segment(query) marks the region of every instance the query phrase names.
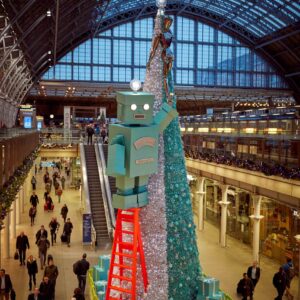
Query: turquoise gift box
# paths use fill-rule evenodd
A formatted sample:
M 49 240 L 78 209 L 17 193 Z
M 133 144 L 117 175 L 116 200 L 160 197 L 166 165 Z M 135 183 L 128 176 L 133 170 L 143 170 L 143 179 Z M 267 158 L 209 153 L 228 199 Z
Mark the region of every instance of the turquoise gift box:
M 200 281 L 200 289 L 201 295 L 208 296 L 213 296 L 219 292 L 219 280 L 214 278 L 201 278 Z
M 101 255 L 100 257 L 99 255 L 98 261 L 98 265 L 104 269 L 105 270 L 109 271 L 110 262 L 111 256 L 109 255 Z
M 95 288 L 97 293 L 98 292 L 106 292 L 107 282 L 108 281 L 102 280 L 94 282 Z
M 98 300 L 105 300 L 106 292 L 100 291 L 101 292 L 97 292 L 97 294 Z

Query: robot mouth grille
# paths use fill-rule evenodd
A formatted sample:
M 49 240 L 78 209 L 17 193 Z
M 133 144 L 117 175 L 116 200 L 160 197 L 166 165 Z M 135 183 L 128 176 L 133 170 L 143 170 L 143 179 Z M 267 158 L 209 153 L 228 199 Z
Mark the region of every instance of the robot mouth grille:
M 145 119 L 145 115 L 143 114 L 134 114 L 134 118 L 137 119 Z

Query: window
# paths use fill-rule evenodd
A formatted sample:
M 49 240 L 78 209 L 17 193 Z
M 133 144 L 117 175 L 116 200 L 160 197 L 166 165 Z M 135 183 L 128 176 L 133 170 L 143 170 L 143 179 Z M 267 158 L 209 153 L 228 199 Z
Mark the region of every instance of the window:
M 175 85 L 187 85 L 233 87 L 278 88 L 287 88 L 285 80 L 261 57 L 252 50 L 227 34 L 218 29 L 195 20 L 180 16 L 173 16 L 173 23 L 171 27 L 174 37 L 170 49 L 174 55 L 173 72 Z M 43 80 L 78 80 L 102 82 L 124 82 L 128 83 L 134 78 L 145 81 L 146 65 L 150 53 L 154 24 L 153 18 L 149 17 L 117 26 L 112 29 L 103 32 L 83 43 L 65 55 L 59 60 L 54 68 L 50 68 L 43 76 Z

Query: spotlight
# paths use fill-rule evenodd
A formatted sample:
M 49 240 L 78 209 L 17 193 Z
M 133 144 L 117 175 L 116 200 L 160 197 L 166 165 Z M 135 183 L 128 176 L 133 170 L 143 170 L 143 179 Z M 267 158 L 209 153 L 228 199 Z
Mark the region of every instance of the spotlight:
M 139 80 L 135 79 L 131 80 L 130 84 L 130 88 L 135 92 L 137 92 L 141 87 L 141 82 Z

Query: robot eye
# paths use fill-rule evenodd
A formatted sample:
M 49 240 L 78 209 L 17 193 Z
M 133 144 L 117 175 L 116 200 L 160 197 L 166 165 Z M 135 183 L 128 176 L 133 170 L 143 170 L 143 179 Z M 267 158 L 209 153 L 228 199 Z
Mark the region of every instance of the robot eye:
M 144 104 L 143 108 L 145 109 L 143 110 L 147 110 L 145 111 L 149 110 L 150 107 L 149 104 Z
M 131 110 L 134 111 L 137 109 L 137 105 L 136 104 L 132 104 L 131 106 Z

